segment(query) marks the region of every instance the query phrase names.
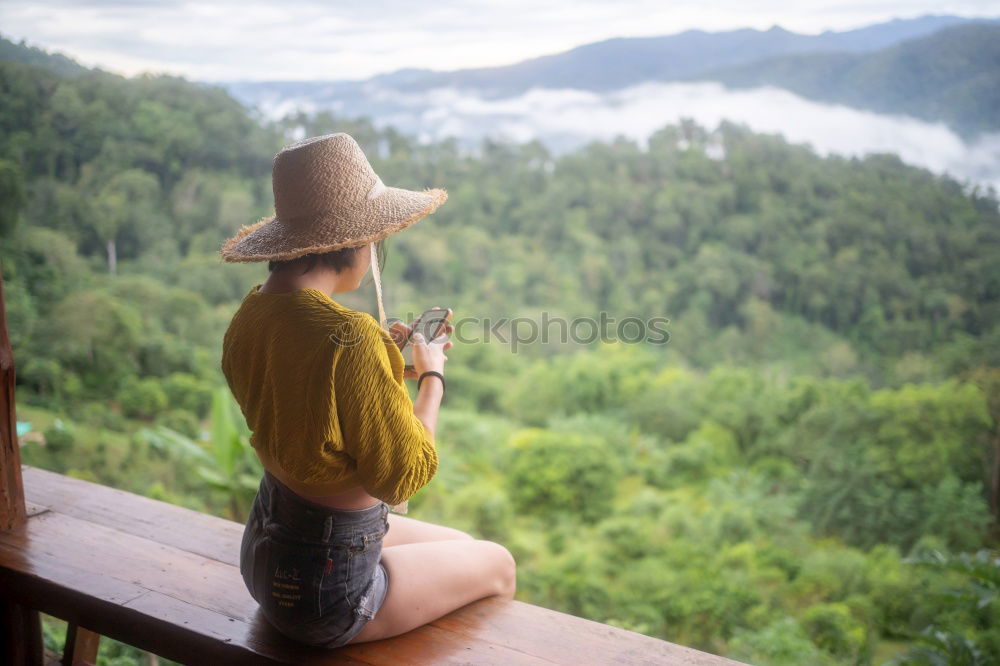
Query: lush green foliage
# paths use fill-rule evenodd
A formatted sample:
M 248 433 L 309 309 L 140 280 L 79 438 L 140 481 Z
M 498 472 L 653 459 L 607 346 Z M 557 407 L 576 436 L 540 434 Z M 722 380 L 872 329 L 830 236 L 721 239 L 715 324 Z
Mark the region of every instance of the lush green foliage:
M 358 138 L 385 182 L 407 187 L 444 186 L 451 200 L 431 217 L 392 239 L 384 280 L 392 315 L 449 304 L 461 318 L 521 317 L 495 331 L 517 335 L 521 324 L 553 317 L 669 318 L 669 343 L 629 344 L 613 336 L 591 343 L 485 342 L 478 321 L 463 328 L 449 363 L 449 390 L 439 429 L 440 472 L 412 501 L 413 515 L 507 544 L 519 562 L 518 598 L 758 664 L 875 664 L 908 649 L 1000 659 L 991 569 L 913 566 L 918 559 L 995 548 L 1000 409 L 1000 220 L 996 200 L 885 156 L 822 159 L 805 149 L 725 123 L 712 132 L 688 123 L 661 129 L 644 150 L 623 139 L 554 159 L 540 144 L 484 146 L 469 156 L 449 142 L 426 145 L 363 121 L 294 117 L 272 127 L 252 119 L 222 93 L 163 76 L 124 80 L 98 72 L 68 78 L 31 64 L 0 61 L 0 218 L 7 313 L 17 362 L 19 416 L 45 437 L 22 448 L 25 462 L 241 520 L 260 472 L 218 367 L 222 334 L 242 296 L 265 275 L 260 266 L 222 265 L 214 253 L 223 239 L 270 210 L 269 158 L 292 137 L 344 130 Z M 964 584 L 978 597 L 970 607 L 944 603 Z M 373 303 L 367 288 L 342 300 L 362 310 Z

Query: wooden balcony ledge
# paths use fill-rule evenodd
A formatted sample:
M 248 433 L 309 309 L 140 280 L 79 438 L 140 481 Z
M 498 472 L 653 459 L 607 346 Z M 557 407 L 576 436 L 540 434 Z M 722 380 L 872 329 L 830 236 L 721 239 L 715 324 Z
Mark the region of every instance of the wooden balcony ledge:
M 303 647 L 288 640 L 269 627 L 246 590 L 238 568 L 239 548 L 244 525 L 101 485 L 22 465 L 28 521 L 0 534 L 0 594 L 5 600 L 66 620 L 74 630 L 70 638 L 95 632 L 185 664 L 509 664 L 655 664 L 716 665 L 741 663 L 629 631 L 515 600 L 483 599 L 456 610 L 434 622 L 397 637 L 328 650 Z

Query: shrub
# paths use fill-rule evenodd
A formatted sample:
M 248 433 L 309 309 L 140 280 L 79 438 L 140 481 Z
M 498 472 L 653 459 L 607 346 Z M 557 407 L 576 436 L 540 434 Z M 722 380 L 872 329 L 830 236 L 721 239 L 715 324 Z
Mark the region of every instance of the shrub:
M 591 435 L 550 431 L 538 429 L 526 429 L 512 435 L 508 452 L 512 457 L 507 478 L 509 495 L 520 511 L 551 516 L 557 512 L 568 512 L 589 520 L 597 519 L 608 510 L 622 472 L 620 462 L 610 454 L 604 440 Z
M 201 430 L 201 426 L 197 418 L 189 412 L 181 409 L 171 409 L 160 416 L 157 420 L 157 424 L 166 426 L 183 434 L 192 439 L 198 439 Z
M 867 633 L 864 626 L 853 618 L 847 605 L 842 603 L 826 603 L 815 605 L 806 610 L 802 618 L 802 625 L 816 645 L 836 657 L 855 663 L 864 663 L 868 660 L 863 656 L 868 646 Z
M 211 405 L 212 397 L 212 386 L 205 381 L 186 373 L 175 372 L 168 376 L 162 383 L 162 388 L 166 395 L 170 407 L 176 410 L 184 410 L 191 413 L 197 418 L 205 417 Z
M 75 443 L 75 436 L 73 432 L 67 428 L 57 419 L 54 425 L 44 431 L 43 433 L 48 451 L 54 455 L 64 453 L 72 449 Z
M 151 419 L 168 406 L 168 398 L 155 379 L 137 379 L 133 378 L 126 382 L 118 394 L 118 400 L 125 415 L 130 417 L 142 419 Z

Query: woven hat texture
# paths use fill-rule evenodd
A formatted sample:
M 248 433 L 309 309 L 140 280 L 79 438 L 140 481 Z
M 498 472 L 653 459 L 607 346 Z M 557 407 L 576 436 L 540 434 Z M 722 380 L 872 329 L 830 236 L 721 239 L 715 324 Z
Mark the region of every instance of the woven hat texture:
M 448 198 L 445 190 L 436 188 L 418 191 L 386 186 L 374 171 L 356 140 L 343 132 L 308 138 L 285 147 L 274 157 L 272 165 L 272 185 L 274 197 L 274 214 L 240 228 L 236 235 L 223 243 L 219 253 L 226 262 L 252 262 L 295 259 L 306 254 L 323 252 L 375 242 L 411 225 L 432 212 Z

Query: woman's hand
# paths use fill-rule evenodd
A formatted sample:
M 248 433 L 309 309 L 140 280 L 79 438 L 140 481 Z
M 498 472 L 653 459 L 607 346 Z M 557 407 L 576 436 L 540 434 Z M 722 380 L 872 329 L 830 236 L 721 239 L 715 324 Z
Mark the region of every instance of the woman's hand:
M 397 320 L 390 325 L 390 335 L 401 351 L 413 328 L 401 321 Z M 403 379 L 415 379 L 419 376 L 414 369 L 408 368 L 404 368 Z
M 449 321 L 452 314 L 449 309 L 445 317 L 445 325 L 443 331 L 433 341 L 425 341 L 418 332 L 411 339 L 414 372 L 411 376 L 417 379 L 423 372 L 434 371 L 442 374 L 447 357 L 444 353 L 453 344 L 448 338 L 453 329 Z M 433 380 L 422 384 L 414 402 L 414 414 L 423 423 L 431 434 L 435 432 L 438 413 L 444 393 L 444 383 Z
M 448 360 L 444 352 L 453 346 L 453 342 L 448 339 L 454 328 L 450 323 L 446 323 L 444 330 L 434 341 L 425 341 L 419 333 L 411 341 L 414 370 L 404 370 L 404 378 L 415 379 L 423 372 L 432 370 L 443 373 L 444 369 L 444 363 Z M 396 344 L 402 348 L 413 328 L 400 321 L 395 321 L 390 327 L 390 335 Z M 450 310 L 446 318 L 447 322 L 451 319 L 452 313 Z M 438 305 L 432 309 L 442 309 Z
M 404 323 L 400 320 L 395 320 L 390 325 L 390 335 L 393 340 L 401 351 L 412 329 L 412 327 Z

